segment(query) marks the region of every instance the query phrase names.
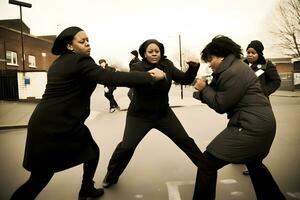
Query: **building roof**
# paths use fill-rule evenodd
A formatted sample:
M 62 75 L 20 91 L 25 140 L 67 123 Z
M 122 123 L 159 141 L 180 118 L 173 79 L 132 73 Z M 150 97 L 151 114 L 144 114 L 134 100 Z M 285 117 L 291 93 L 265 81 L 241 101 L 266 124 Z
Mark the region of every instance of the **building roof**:
M 280 58 L 268 58 L 275 64 L 282 63 L 280 64 L 287 63 L 292 63 L 292 58 L 290 57 L 284 57 Z
M 0 20 L 0 25 L 5 27 L 20 31 L 21 31 L 21 24 L 20 26 L 21 19 L 3 19 L 5 20 Z M 30 29 L 22 20 L 22 28 L 24 33 L 30 34 Z

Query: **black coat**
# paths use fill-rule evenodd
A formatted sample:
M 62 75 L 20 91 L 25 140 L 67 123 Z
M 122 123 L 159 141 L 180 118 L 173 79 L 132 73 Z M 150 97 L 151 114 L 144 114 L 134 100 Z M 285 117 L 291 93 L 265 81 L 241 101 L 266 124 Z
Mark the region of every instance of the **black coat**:
M 259 78 L 262 90 L 263 90 L 263 92 L 267 97 L 273 93 L 279 88 L 281 83 L 281 79 L 279 75 L 275 65 L 269 60 L 267 60 L 265 64 L 259 64 L 255 63 L 250 66 L 254 71 Z
M 140 73 L 112 72 L 104 69 L 96 64 L 90 56 L 72 53 L 68 53 L 57 58 L 50 67 L 47 76 L 47 83 L 45 92 L 40 102 L 36 107 L 29 121 L 23 166 L 29 171 L 34 170 L 47 169 L 55 171 L 60 171 L 79 164 L 96 157 L 95 148 L 95 143 L 88 128 L 84 123 L 90 113 L 90 97 L 95 88 L 97 83 L 106 85 L 131 87 L 141 85 L 145 86 L 154 84 L 154 79 L 149 75 L 145 73 Z
M 220 114 L 227 113 L 229 121 L 227 126 L 220 134 L 215 137 L 207 147 L 207 151 L 219 158 L 234 163 L 244 163 L 254 159 L 263 158 L 268 154 L 276 132 L 276 121 L 271 106 L 267 97 L 263 94 L 257 77 L 253 71 L 244 63 L 232 55 L 225 58 L 217 71 L 213 73 L 213 79 L 210 85 L 209 85 L 200 92 L 195 92 L 194 97 L 199 99 Z
M 188 71 L 184 72 L 176 68 L 172 62 L 165 58 L 157 65 L 152 65 L 145 61 L 138 62 L 132 65 L 131 71 L 141 71 L 145 72 L 157 67 L 164 71 L 166 74 L 166 79 L 158 81 L 152 86 L 146 87 L 134 87 L 134 94 L 128 109 L 128 115 L 132 115 L 145 118 L 155 118 L 159 116 L 163 116 L 169 107 L 169 99 L 168 95 L 172 82 L 173 81 L 184 85 L 191 84 L 194 80 L 197 74 L 199 66 L 189 66 Z

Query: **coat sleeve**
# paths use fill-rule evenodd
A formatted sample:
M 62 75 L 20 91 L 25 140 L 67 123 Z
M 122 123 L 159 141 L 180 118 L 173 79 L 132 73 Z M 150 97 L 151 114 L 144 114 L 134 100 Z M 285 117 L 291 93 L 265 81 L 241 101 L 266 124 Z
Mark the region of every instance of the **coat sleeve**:
M 152 76 L 145 72 L 116 72 L 106 69 L 104 69 L 96 64 L 93 59 L 89 56 L 81 56 L 78 60 L 78 66 L 80 70 L 81 75 L 87 79 L 95 82 L 99 84 L 102 84 L 108 86 L 119 86 L 117 87 L 123 86 L 128 87 L 141 86 L 145 85 L 146 86 L 155 84 L 155 80 Z
M 279 75 L 275 65 L 270 61 L 268 61 L 267 64 L 265 72 L 265 87 L 263 87 L 263 91 L 266 96 L 268 96 L 275 92 L 280 86 L 281 82 L 281 79 Z
M 232 110 L 235 106 L 243 97 L 246 92 L 247 88 L 246 80 L 243 80 L 243 76 L 239 74 L 239 75 L 234 72 L 230 70 L 231 71 L 224 72 L 219 78 L 217 82 L 213 81 L 213 84 L 209 85 L 203 90 L 199 93 L 194 93 L 194 97 L 200 100 L 218 113 L 223 114 Z
M 184 72 L 175 67 L 171 61 L 170 60 L 171 64 L 168 66 L 171 68 L 172 74 L 171 72 L 172 80 L 173 80 L 177 83 L 184 85 L 187 85 L 193 83 L 193 81 L 194 81 L 200 66 L 199 64 L 193 63 L 189 63 L 188 71 Z

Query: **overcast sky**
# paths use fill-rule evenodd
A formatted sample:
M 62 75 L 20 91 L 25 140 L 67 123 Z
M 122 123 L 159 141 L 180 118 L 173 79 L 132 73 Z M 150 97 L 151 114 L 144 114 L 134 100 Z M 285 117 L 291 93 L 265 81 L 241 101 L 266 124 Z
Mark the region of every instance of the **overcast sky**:
M 89 36 L 92 49 L 91 55 L 96 61 L 102 58 L 106 58 L 113 64 L 128 66 L 129 58 L 129 52 L 134 49 L 137 49 L 142 42 L 148 39 L 153 38 L 157 39 L 165 45 L 166 51 L 166 55 L 175 62 L 178 57 L 178 42 L 179 34 L 181 35 L 182 47 L 183 52 L 199 55 L 204 46 L 215 36 L 219 34 L 225 35 L 231 38 L 245 49 L 248 43 L 252 40 L 257 39 L 262 41 L 265 46 L 264 54 L 268 57 L 273 57 L 280 56 L 279 51 L 274 48 L 275 43 L 274 36 L 270 34 L 276 6 L 280 0 L 153 0 L 149 1 L 137 0 L 19 0 L 32 4 L 32 8 L 23 8 L 23 20 L 27 26 L 31 29 L 31 34 L 36 35 L 56 35 L 65 28 L 69 26 L 75 25 L 84 29 Z M 11 19 L 20 17 L 19 11 L 19 7 L 8 3 L 8 0 L 0 0 L 0 19 Z

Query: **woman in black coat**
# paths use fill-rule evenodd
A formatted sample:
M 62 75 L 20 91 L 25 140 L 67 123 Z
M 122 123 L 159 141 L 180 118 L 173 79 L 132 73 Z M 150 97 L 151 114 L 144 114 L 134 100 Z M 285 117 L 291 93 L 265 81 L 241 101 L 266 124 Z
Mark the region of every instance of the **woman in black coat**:
M 93 177 L 97 167 L 99 158 L 99 149 L 92 136 L 88 128 L 84 123 L 90 113 L 90 97 L 95 88 L 97 83 L 106 85 L 135 87 L 136 86 L 145 86 L 154 84 L 156 79 L 164 79 L 164 73 L 158 69 L 152 70 L 150 75 L 146 73 L 137 72 L 133 73 L 119 72 L 111 72 L 98 66 L 89 55 L 91 50 L 88 38 L 85 32 L 80 27 L 69 27 L 60 33 L 54 42 L 52 53 L 59 56 L 51 65 L 47 74 L 47 83 L 45 92 L 40 102 L 36 107 L 29 120 L 27 137 L 23 165 L 25 169 L 31 172 L 29 180 L 20 187 L 13 195 L 10 199 L 17 200 L 24 199 L 31 200 L 35 198 L 49 182 L 55 172 L 61 171 L 83 163 L 83 176 L 81 188 L 79 194 L 79 199 L 85 199 L 88 197 L 96 197 L 101 196 L 104 192 L 102 188 L 96 189 L 94 185 Z
M 139 51 L 143 61 L 133 64 L 131 70 L 132 72 L 137 71 L 146 72 L 156 67 L 164 71 L 166 75 L 166 79 L 156 82 L 153 86 L 145 87 L 134 87 L 134 94 L 129 106 L 126 119 L 126 123 L 124 132 L 123 139 L 117 146 L 111 158 L 107 169 L 107 173 L 103 182 L 103 187 L 107 188 L 116 183 L 132 157 L 137 146 L 146 134 L 153 128 L 154 128 L 160 131 L 168 137 L 192 160 L 194 164 L 198 165 L 199 159 L 201 152 L 192 138 L 190 138 L 175 114 L 170 107 L 168 94 L 173 80 L 178 83 L 183 84 L 191 84 L 194 80 L 200 65 L 196 62 L 188 62 L 189 66 L 188 70 L 185 73 L 176 68 L 170 60 L 168 60 L 164 54 L 164 46 L 156 40 L 150 39 L 141 44 Z
M 269 60 L 266 60 L 263 54 L 264 47 L 262 43 L 258 40 L 253 40 L 248 45 L 246 50 L 247 56 L 244 62 L 248 64 L 250 68 L 254 71 L 256 75 L 259 79 L 261 87 L 265 96 L 269 98 L 269 96 L 273 93 L 279 88 L 281 83 L 281 79 L 279 75 L 275 65 Z M 249 171 L 247 169 L 243 171 L 244 176 L 245 175 L 249 175 Z
M 198 169 L 193 200 L 211 200 L 215 199 L 215 195 L 217 175 L 217 171 L 229 163 L 245 163 L 249 171 L 251 180 L 258 200 L 275 199 L 285 199 L 269 171 L 262 161 L 268 154 L 275 136 L 276 128 L 276 121 L 269 101 L 263 93 L 256 75 L 241 59 L 242 54 L 241 47 L 229 38 L 224 36 L 217 36 L 202 50 L 202 60 L 209 63 L 213 73 L 213 77 L 212 81 L 208 86 L 205 80 L 197 80 L 195 87 L 198 91 L 194 93 L 194 97 L 200 100 L 218 113 L 222 114 L 226 113 L 229 120 L 227 127 L 213 139 L 204 152 Z
M 266 60 L 263 54 L 264 47 L 262 43 L 258 40 L 254 40 L 250 42 L 251 43 L 247 46 L 246 53 L 247 51 L 247 56 L 244 62 L 248 64 L 255 73 L 259 79 L 263 93 L 268 97 L 273 93 L 280 87 L 281 81 L 281 80 L 275 65 L 269 60 Z

